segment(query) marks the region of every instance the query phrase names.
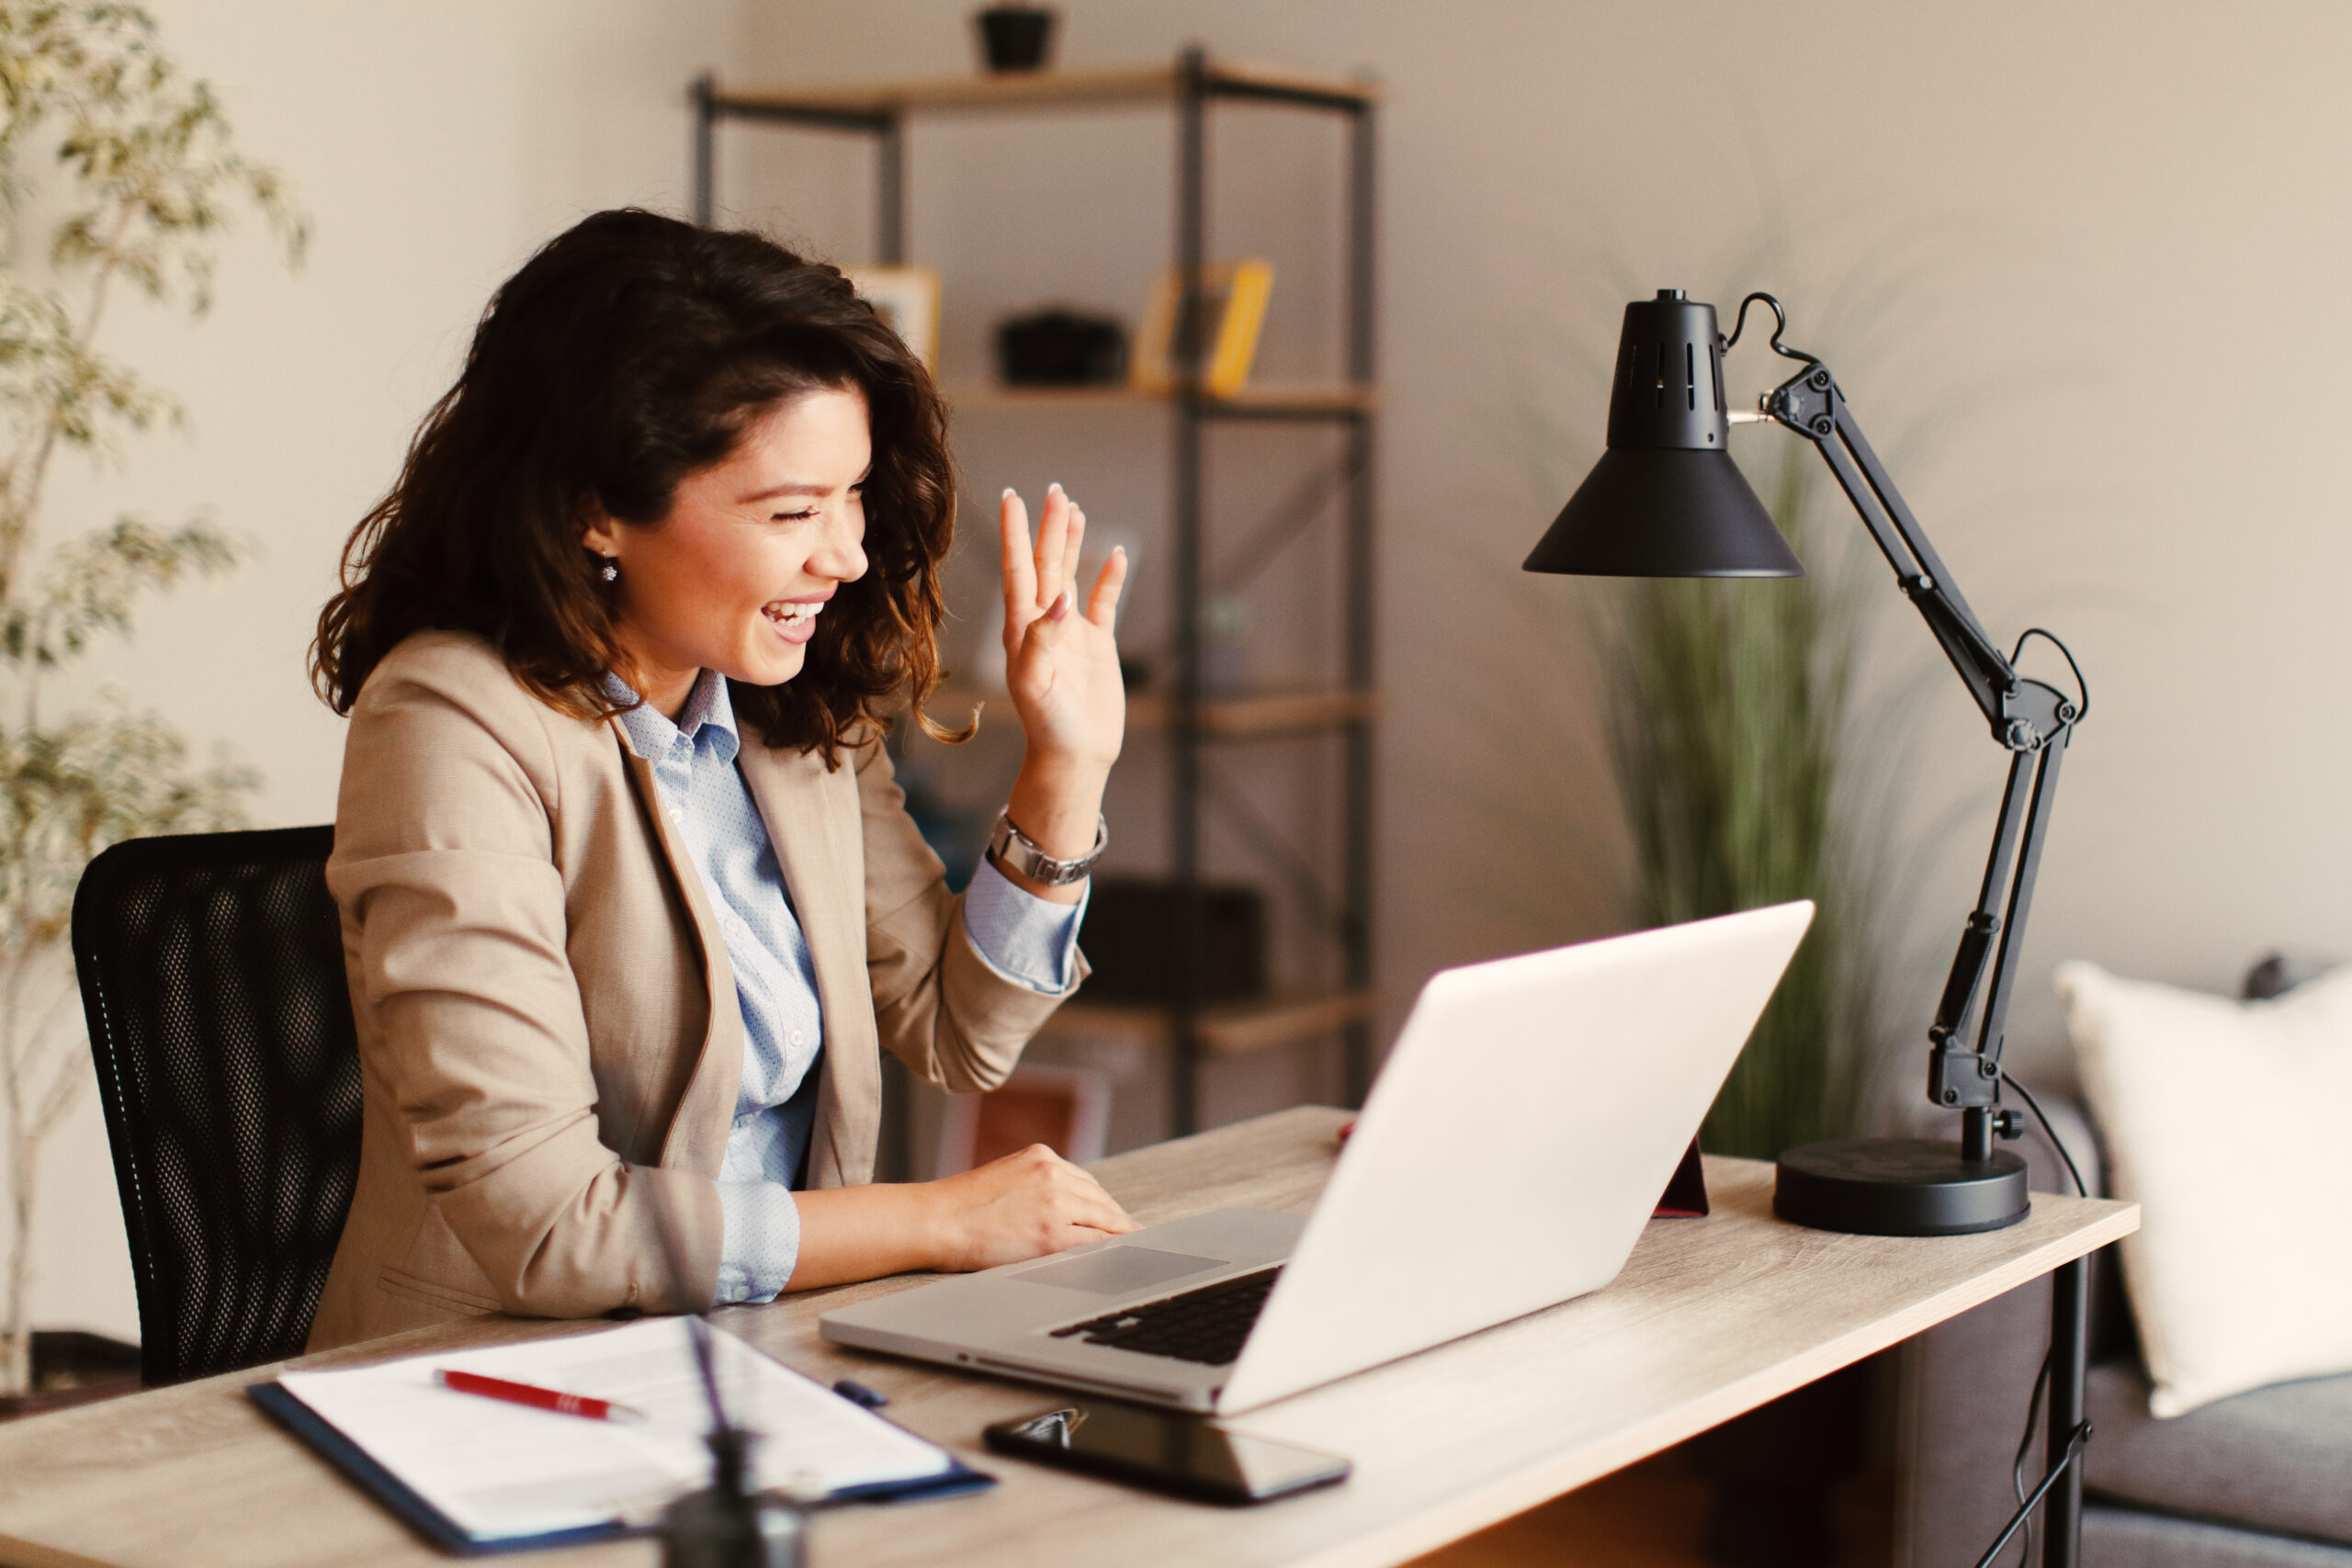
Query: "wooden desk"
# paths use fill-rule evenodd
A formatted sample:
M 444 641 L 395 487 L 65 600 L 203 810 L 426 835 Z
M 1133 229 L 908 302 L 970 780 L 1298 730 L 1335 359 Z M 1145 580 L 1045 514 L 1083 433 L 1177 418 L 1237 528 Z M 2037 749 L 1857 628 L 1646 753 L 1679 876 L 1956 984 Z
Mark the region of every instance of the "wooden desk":
M 1769 1165 L 1710 1158 L 1711 1218 L 1654 1221 L 1618 1280 L 1593 1295 L 1236 1418 L 1238 1427 L 1351 1455 L 1356 1473 L 1346 1486 L 1250 1510 L 1185 1504 L 986 1453 L 980 1427 L 1050 1402 L 1040 1390 L 833 1348 L 819 1340 L 816 1318 L 832 1305 L 913 1284 L 906 1277 L 720 1313 L 723 1325 L 812 1377 L 854 1376 L 892 1396 L 891 1416 L 1000 1476 L 1002 1485 L 973 1498 L 826 1512 L 815 1526 L 811 1559 L 820 1568 L 1007 1565 L 1396 1564 L 1618 1469 L 2082 1256 L 2137 1228 L 2136 1205 L 2037 1195 L 2028 1221 L 1988 1235 L 1926 1240 L 1855 1237 L 1805 1230 L 1772 1219 Z M 15 1568 L 262 1568 L 300 1563 L 404 1564 L 446 1562 L 250 1406 L 241 1389 L 276 1371 L 260 1369 L 0 1427 L 0 1562 Z M 1307 1107 L 1113 1158 L 1096 1168 L 1112 1191 L 1145 1224 L 1238 1204 L 1305 1212 L 1326 1179 L 1343 1112 Z M 319 1365 L 564 1333 L 563 1325 L 496 1319 L 414 1333 L 303 1362 Z M 531 1563 L 618 1567 L 656 1561 L 650 1541 L 533 1555 Z

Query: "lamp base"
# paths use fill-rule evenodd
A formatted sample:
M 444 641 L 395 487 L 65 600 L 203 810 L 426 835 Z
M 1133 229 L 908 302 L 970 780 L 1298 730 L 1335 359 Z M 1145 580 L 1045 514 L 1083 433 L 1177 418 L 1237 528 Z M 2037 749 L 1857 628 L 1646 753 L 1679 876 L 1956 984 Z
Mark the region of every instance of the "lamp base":
M 1805 1226 L 1845 1234 L 1905 1236 L 1938 1236 L 1992 1231 L 2019 1223 L 2029 1212 L 2026 1163 L 2017 1155 L 1996 1148 L 1985 1161 L 1963 1159 L 1960 1144 L 1927 1140 L 1879 1138 L 1822 1142 L 1791 1148 L 1778 1160 L 1774 1208 L 1776 1216 Z

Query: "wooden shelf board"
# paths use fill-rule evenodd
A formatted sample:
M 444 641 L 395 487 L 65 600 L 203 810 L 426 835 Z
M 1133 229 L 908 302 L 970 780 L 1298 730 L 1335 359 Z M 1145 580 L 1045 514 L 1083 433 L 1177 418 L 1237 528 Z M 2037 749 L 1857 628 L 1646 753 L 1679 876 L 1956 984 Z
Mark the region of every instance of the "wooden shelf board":
M 1378 718 L 1383 703 L 1378 691 L 1338 691 L 1265 692 L 1244 696 L 1206 699 L 1202 705 L 1202 727 L 1206 733 L 1219 738 L 1244 738 Z M 1129 695 L 1128 720 L 1136 729 L 1164 729 L 1171 721 L 1172 703 L 1156 693 L 1136 693 Z
M 1130 386 L 1012 387 L 993 383 L 958 383 L 942 386 L 942 394 L 957 412 L 1055 411 L 1169 405 L 1173 394 L 1139 391 Z M 1207 400 L 1209 412 L 1343 414 L 1376 412 L 1380 400 L 1377 387 L 1336 381 L 1332 383 L 1274 383 L 1249 386 L 1228 398 Z
M 1377 1003 L 1376 992 L 1368 990 L 1290 996 L 1217 1004 L 1203 1010 L 1198 1030 L 1202 1048 L 1214 1055 L 1238 1055 L 1317 1037 L 1351 1023 L 1371 1021 Z M 1148 1003 L 1084 1001 L 1081 997 L 1058 1009 L 1040 1032 L 1062 1035 L 1116 1035 L 1164 1044 L 1169 1034 L 1166 1009 Z
M 1385 705 L 1378 690 L 1330 690 L 1274 691 L 1204 700 L 1201 721 L 1204 734 L 1217 739 L 1244 739 L 1378 719 Z M 943 723 L 958 724 L 976 703 L 1009 709 L 1010 698 L 1001 689 L 959 684 L 944 685 L 935 692 L 926 709 Z M 1164 730 L 1170 722 L 1171 703 L 1158 693 L 1136 692 L 1127 694 L 1127 725 L 1132 731 Z
M 1073 107 L 1173 102 L 1178 93 L 1179 68 L 1172 62 L 1147 66 L 765 85 L 718 87 L 716 97 L 724 108 L 842 114 L 886 114 L 924 109 L 962 110 L 1023 107 Z M 1208 68 L 1212 81 L 1244 92 L 1297 93 L 1368 104 L 1377 100 L 1378 88 L 1370 83 L 1216 60 Z

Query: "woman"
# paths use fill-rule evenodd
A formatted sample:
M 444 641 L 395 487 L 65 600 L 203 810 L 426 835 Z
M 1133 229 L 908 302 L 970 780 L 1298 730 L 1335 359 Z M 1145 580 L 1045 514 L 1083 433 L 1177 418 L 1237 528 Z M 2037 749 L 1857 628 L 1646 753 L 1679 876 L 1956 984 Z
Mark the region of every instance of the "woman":
M 340 908 L 363 1066 L 364 1123 L 359 1184 L 309 1341 L 313 1350 L 490 1310 L 558 1317 L 691 1309 L 920 1268 L 966 1270 L 1023 1258 L 1134 1228 L 1091 1178 L 1041 1147 L 927 1185 L 870 1185 L 879 1115 L 879 1046 L 945 1089 L 992 1088 L 1082 973 L 1074 930 L 1125 715 L 1112 629 L 1126 564 L 1116 551 L 1076 610 L 1083 513 L 1054 489 L 1031 547 L 1025 508 L 1009 490 L 1001 505 L 1009 683 L 1027 749 L 988 863 L 959 897 L 907 817 L 880 739 L 887 704 L 931 692 L 955 491 L 943 408 L 925 371 L 837 273 L 758 238 L 623 210 L 594 215 L 547 245 L 492 300 L 458 382 L 427 416 L 391 491 L 354 533 L 312 655 L 320 691 L 350 722 L 329 883 Z

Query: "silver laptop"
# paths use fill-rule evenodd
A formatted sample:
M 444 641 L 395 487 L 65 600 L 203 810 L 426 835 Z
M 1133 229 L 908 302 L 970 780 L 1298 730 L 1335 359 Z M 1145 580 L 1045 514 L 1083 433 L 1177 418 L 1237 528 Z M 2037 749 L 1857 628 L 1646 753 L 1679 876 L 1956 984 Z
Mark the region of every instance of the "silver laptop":
M 1607 1284 L 1620 1270 L 1808 925 L 1814 906 L 1800 902 L 1440 972 L 1423 988 L 1310 1217 L 1241 1208 L 1210 1213 L 1035 1260 L 938 1281 L 824 1314 L 820 1332 L 836 1342 L 1151 1404 L 1220 1414 L 1244 1410 L 1579 1296 Z

